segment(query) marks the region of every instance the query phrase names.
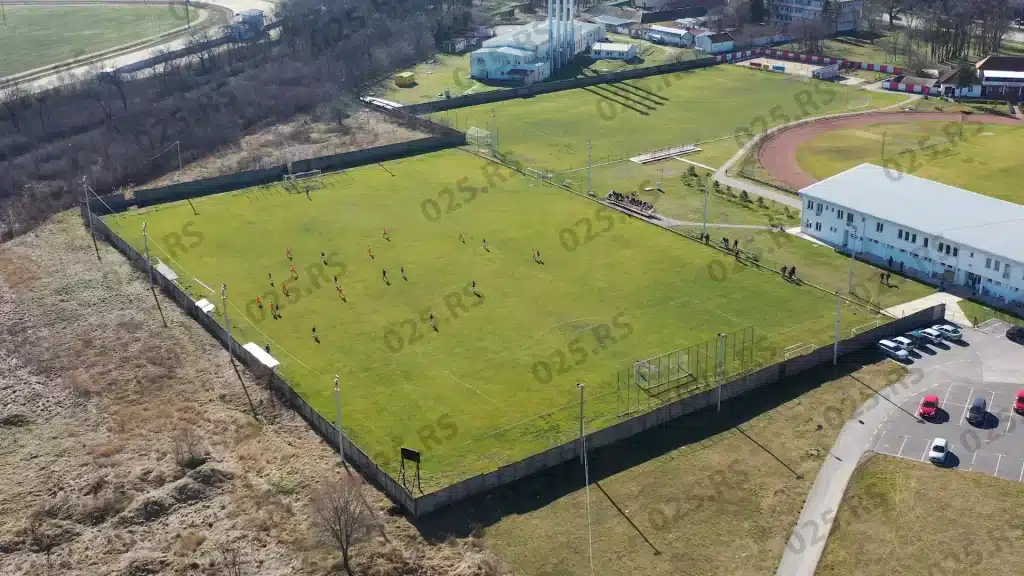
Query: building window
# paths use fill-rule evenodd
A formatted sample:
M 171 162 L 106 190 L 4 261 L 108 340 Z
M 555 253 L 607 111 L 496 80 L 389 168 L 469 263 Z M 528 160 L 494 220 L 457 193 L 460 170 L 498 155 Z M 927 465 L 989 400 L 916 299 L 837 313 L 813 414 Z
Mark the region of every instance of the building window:
M 929 243 L 929 239 L 927 238 L 923 238 L 923 247 L 927 248 Z
M 1004 266 L 1003 277 L 1005 279 L 1009 279 L 1010 277 L 1011 266 L 1008 264 Z
M 876 223 L 876 232 L 882 232 L 883 230 L 883 225 L 881 222 L 877 222 L 879 223 Z
M 946 244 L 945 247 L 945 251 L 946 255 L 950 255 L 951 253 L 951 249 L 950 245 Z M 998 267 L 997 268 L 998 270 Z
M 986 262 L 985 267 L 987 269 L 991 269 L 992 265 L 992 259 L 990 258 L 986 258 Z
M 938 250 L 940 253 L 943 252 L 944 244 L 941 242 L 939 242 L 938 245 Z
M 912 236 L 911 243 L 916 244 L 916 234 L 915 232 Z
M 843 219 L 843 210 L 838 210 L 837 214 L 837 218 L 841 220 Z
M 997 260 L 995 260 L 994 263 L 994 270 L 998 272 L 1000 269 L 1000 262 Z
M 815 223 L 815 229 L 816 231 L 820 231 L 821 229 L 821 224 L 822 223 L 819 222 Z
M 898 231 L 898 239 L 903 239 L 903 231 L 904 230 L 900 229 Z
M 958 257 L 958 249 L 959 248 L 955 247 L 953 249 L 953 254 L 951 254 L 955 257 Z
M 847 222 L 849 223 L 853 223 L 854 217 L 853 213 L 847 212 Z
M 805 222 L 805 227 L 809 229 L 810 227 L 811 229 L 811 223 L 809 220 Z

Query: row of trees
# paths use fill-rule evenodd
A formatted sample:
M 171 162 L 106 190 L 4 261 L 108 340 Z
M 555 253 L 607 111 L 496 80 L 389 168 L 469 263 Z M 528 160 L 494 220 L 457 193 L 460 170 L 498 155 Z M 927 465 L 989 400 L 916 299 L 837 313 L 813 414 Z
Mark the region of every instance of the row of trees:
M 177 159 L 171 154 L 159 155 L 179 140 L 183 163 L 193 161 L 239 141 L 244 134 L 307 113 L 331 109 L 322 116 L 345 119 L 356 91 L 394 70 L 418 62 L 434 52 L 436 30 L 463 16 L 460 3 L 435 4 L 430 0 L 343 0 L 325 5 L 318 0 L 287 0 L 279 7 L 280 37 L 272 41 L 230 44 L 164 63 L 150 70 L 120 77 L 90 73 L 78 78 L 64 77 L 56 88 L 30 93 L 16 85 L 0 90 L 0 234 L 8 236 L 25 231 L 54 212 L 71 207 L 83 198 L 83 180 L 99 193 L 154 179 L 177 168 Z M 189 41 L 198 47 L 207 39 L 200 33 Z

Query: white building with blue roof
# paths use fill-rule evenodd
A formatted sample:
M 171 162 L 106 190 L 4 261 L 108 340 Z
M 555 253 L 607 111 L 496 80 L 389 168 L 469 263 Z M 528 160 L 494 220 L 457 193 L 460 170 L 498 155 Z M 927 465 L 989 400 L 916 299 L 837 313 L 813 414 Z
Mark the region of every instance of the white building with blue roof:
M 854 252 L 894 270 L 936 285 L 965 287 L 984 297 L 1005 303 L 1024 301 L 1024 206 L 871 164 L 862 164 L 802 189 L 802 232 L 844 252 Z
M 568 60 L 577 55 L 588 51 L 592 45 L 604 39 L 606 35 L 604 27 L 598 24 L 573 21 L 571 26 L 567 21 L 557 35 L 549 32 L 549 22 L 543 21 L 525 25 L 513 31 L 488 39 L 482 43 L 482 47 L 471 54 L 471 76 L 476 79 L 523 84 L 546 80 L 553 72 L 553 59 Z M 551 42 L 560 40 L 562 44 L 552 46 Z M 559 22 L 555 20 L 554 25 L 558 26 Z M 558 50 L 563 51 L 560 57 Z

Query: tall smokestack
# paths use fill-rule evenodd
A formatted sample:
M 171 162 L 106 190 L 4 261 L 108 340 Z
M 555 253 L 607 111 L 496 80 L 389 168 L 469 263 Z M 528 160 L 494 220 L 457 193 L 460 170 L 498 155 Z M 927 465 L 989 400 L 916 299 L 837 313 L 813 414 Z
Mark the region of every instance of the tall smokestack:
M 547 48 L 548 56 L 547 60 L 550 68 L 550 72 L 554 73 L 554 41 L 553 28 L 554 24 L 553 17 L 553 0 L 547 0 L 548 12 L 548 44 Z

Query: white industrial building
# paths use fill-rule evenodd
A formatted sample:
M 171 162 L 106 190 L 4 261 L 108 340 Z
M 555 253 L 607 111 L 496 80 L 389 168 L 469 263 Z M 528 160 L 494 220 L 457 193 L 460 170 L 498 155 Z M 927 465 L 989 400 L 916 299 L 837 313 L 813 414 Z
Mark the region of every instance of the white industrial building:
M 771 4 L 772 17 L 774 21 L 785 24 L 798 23 L 802 20 L 821 22 L 821 13 L 826 0 L 774 0 Z M 836 11 L 836 21 L 835 32 L 847 32 L 856 30 L 861 11 L 861 0 L 830 0 Z
M 685 36 L 688 32 L 683 29 L 673 27 L 653 25 L 643 30 L 643 35 L 651 42 L 662 44 L 680 46 L 686 46 Z
M 526 84 L 545 80 L 577 55 L 588 51 L 592 45 L 606 38 L 606 31 L 602 25 L 574 20 L 574 0 L 549 0 L 548 20 L 525 25 L 513 31 L 485 40 L 481 48 L 471 53 L 471 76 L 477 79 Z
M 715 54 L 731 51 L 734 45 L 733 37 L 727 32 L 719 33 L 706 33 L 699 35 L 695 38 L 694 45 L 696 49 L 706 53 Z
M 857 257 L 942 287 L 963 287 L 994 303 L 1005 305 L 1024 300 L 1024 206 L 870 164 L 863 164 L 802 189 L 802 232 L 845 252 L 855 251 Z
M 597 42 L 591 47 L 590 54 L 593 59 L 608 59 L 631 60 L 637 57 L 637 50 L 636 45 L 624 43 Z

